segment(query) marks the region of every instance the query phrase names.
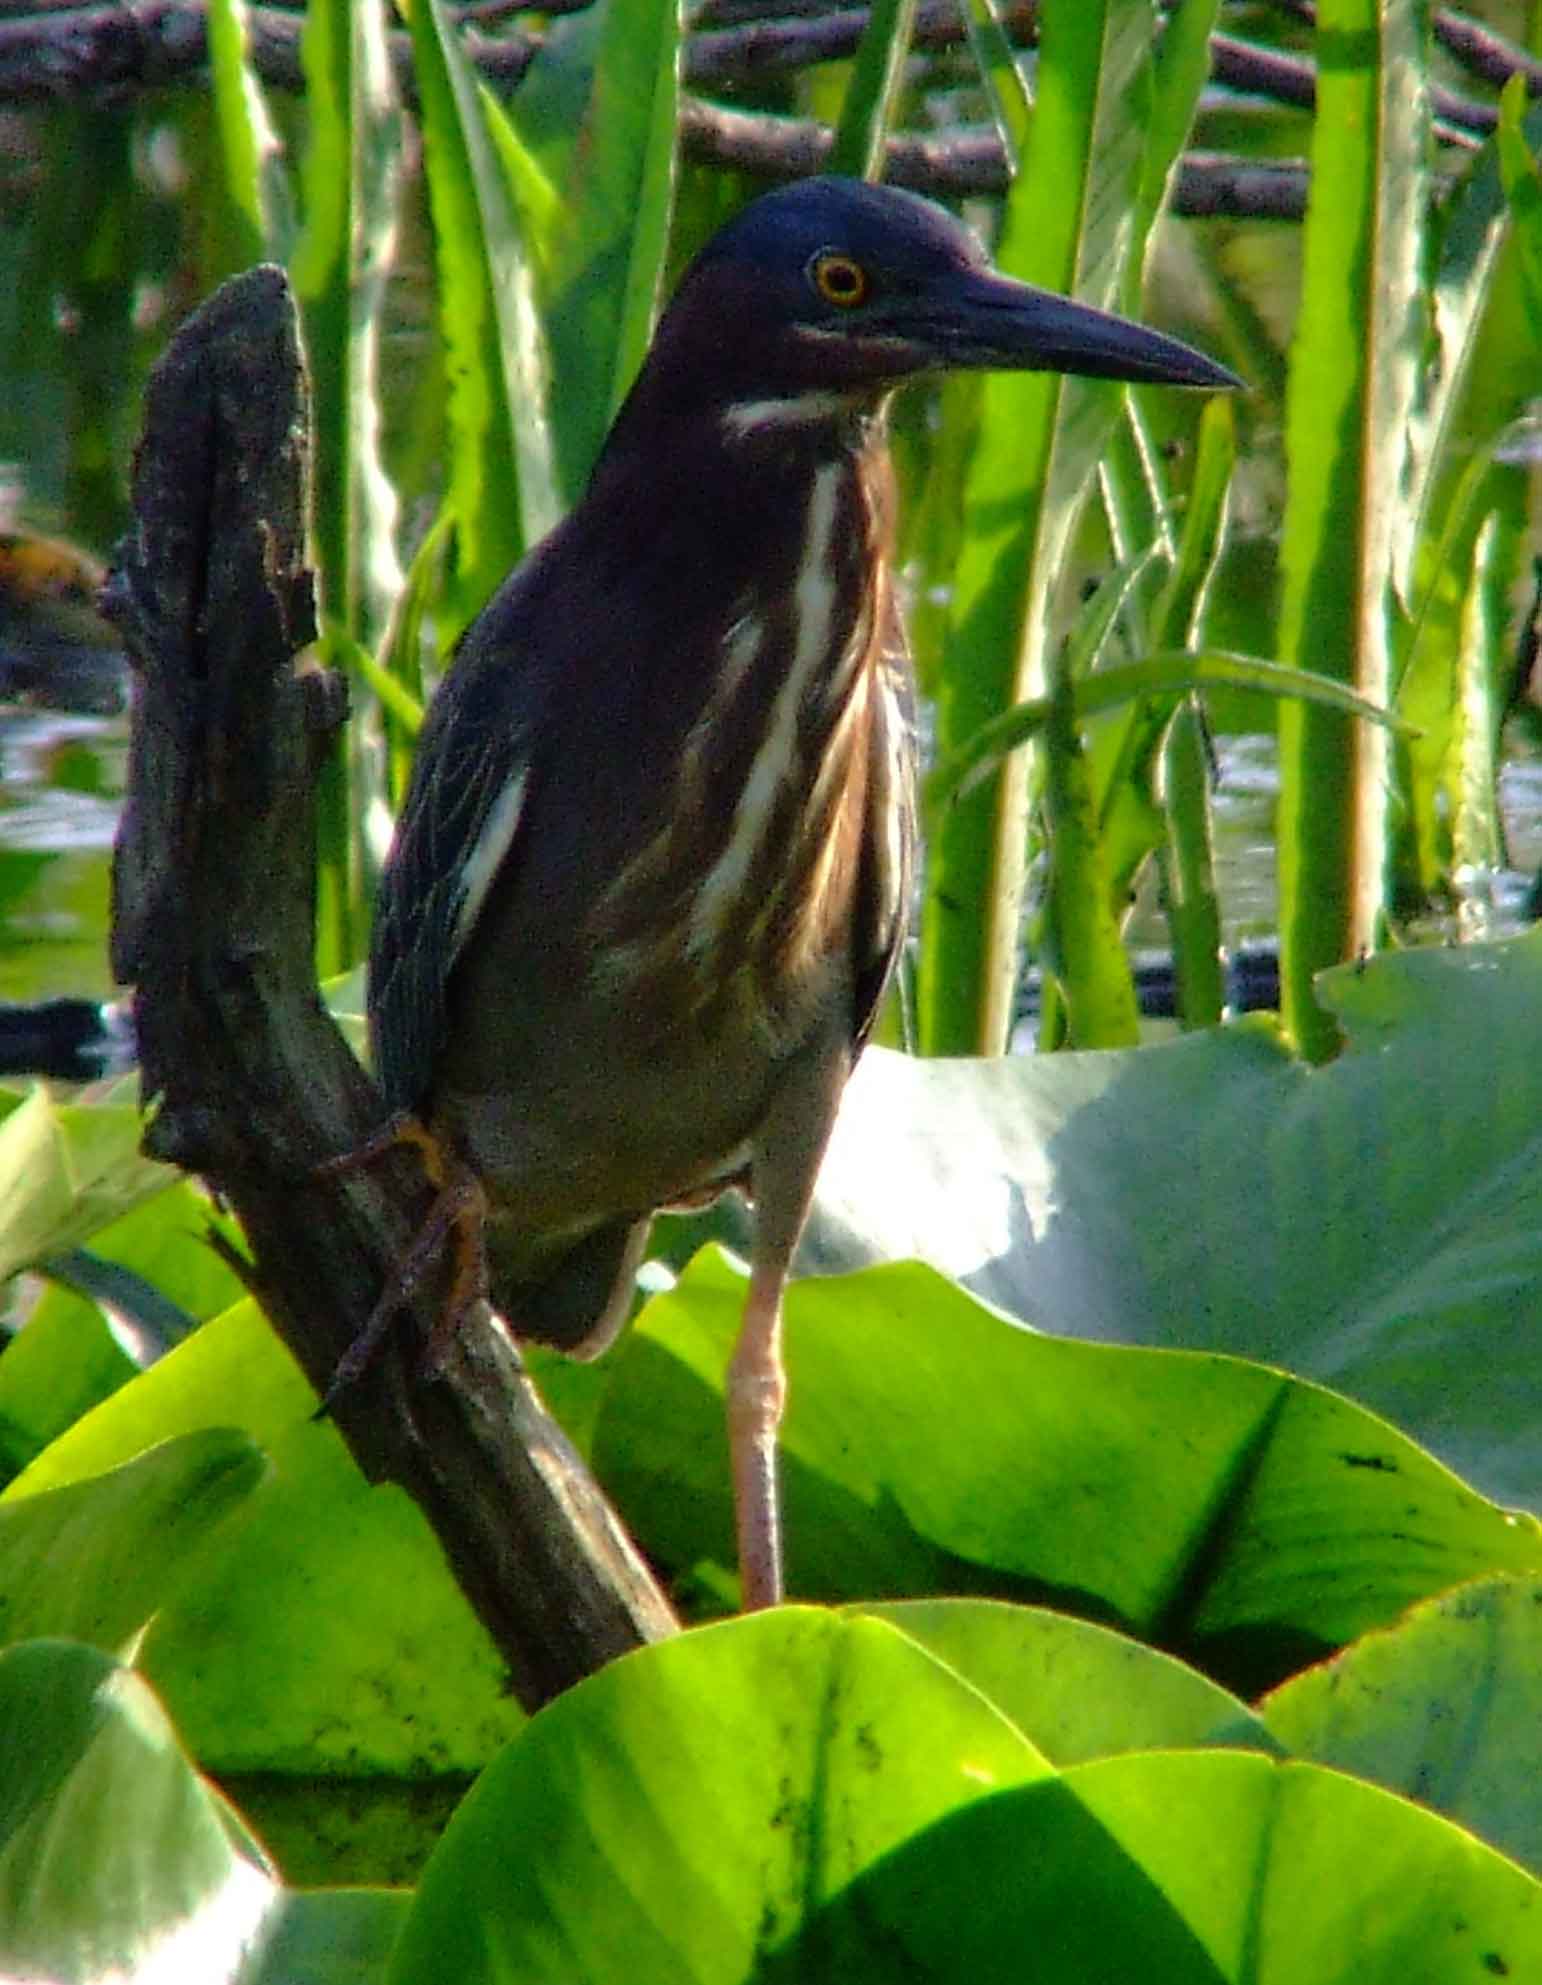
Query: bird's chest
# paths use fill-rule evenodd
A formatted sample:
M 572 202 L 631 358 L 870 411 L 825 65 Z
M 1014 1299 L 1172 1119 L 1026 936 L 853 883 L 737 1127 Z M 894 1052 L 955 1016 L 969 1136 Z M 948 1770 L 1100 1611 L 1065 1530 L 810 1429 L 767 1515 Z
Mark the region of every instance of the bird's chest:
M 860 473 L 846 461 L 824 463 L 809 477 L 798 529 L 765 553 L 760 581 L 727 588 L 716 622 L 695 637 L 708 663 L 646 833 L 595 906 L 591 921 L 593 969 L 614 979 L 635 974 L 671 989 L 663 1005 L 670 1020 L 776 1051 L 795 1043 L 841 993 L 850 971 L 848 933 L 864 840 L 873 829 L 869 768 L 882 646 L 891 626 L 882 518 Z

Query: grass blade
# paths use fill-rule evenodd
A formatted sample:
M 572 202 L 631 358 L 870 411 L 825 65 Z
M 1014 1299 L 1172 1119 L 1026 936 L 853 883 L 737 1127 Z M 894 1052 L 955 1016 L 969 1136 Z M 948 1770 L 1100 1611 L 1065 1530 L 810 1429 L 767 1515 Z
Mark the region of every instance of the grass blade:
M 520 143 L 463 54 L 440 0 L 412 0 L 407 14 L 412 34 L 430 205 L 436 240 L 438 313 L 448 375 L 448 505 L 454 520 L 454 540 L 441 607 L 440 639 L 446 649 L 523 552 L 554 525 L 562 511 L 549 413 L 545 343 L 536 303 L 532 244 L 527 240 L 508 162 Z
M 381 299 L 395 236 L 400 124 L 380 0 L 319 0 L 307 12 L 302 44 L 310 117 L 310 141 L 304 165 L 305 226 L 293 257 L 292 276 L 302 310 L 314 400 L 313 515 L 324 644 L 337 636 L 371 648 L 383 629 L 402 578 L 395 551 L 396 497 L 381 464 L 378 366 Z M 371 862 L 363 832 L 372 778 L 362 735 L 369 712 L 357 709 L 319 785 L 318 969 L 325 975 L 355 964 L 364 949 Z
M 915 14 L 916 0 L 875 0 L 852 66 L 828 167 L 830 172 L 870 180 L 881 178 L 886 137 L 892 123 L 904 79 L 904 70 Z
M 983 382 L 981 418 L 965 491 L 965 526 L 937 704 L 938 755 L 945 761 L 1005 709 L 1055 695 L 1058 668 L 1050 614 L 1075 525 L 1118 402 L 1108 387 L 1042 375 L 996 375 Z M 1010 274 L 1107 304 L 1114 302 L 1133 243 L 1129 218 L 1141 180 L 1150 86 L 1151 11 L 1143 0 L 1060 0 L 1044 8 L 1030 169 L 1008 195 L 998 261 Z M 917 994 L 921 1042 L 927 1052 L 1000 1052 L 1010 1021 L 1026 875 L 1030 805 L 1028 768 L 1019 759 L 952 810 L 931 847 Z M 1134 1038 L 1135 997 L 1097 867 L 1097 850 L 1073 828 L 1056 858 L 1064 927 L 1057 935 L 1062 970 L 1087 981 L 1088 1003 L 1071 1028 L 1077 1040 Z M 1069 821 L 1088 818 L 1081 763 L 1074 754 L 1047 800 L 1052 834 L 1061 809 Z
M 1385 703 L 1394 677 L 1395 566 L 1401 534 L 1410 527 L 1404 474 L 1427 337 L 1421 272 L 1428 179 L 1428 10 L 1421 0 L 1388 9 L 1375 0 L 1324 0 L 1318 11 L 1318 86 L 1302 297 L 1287 397 L 1288 496 L 1282 550 L 1281 660 L 1338 677 L 1375 704 Z M 1346 723 L 1338 714 L 1292 701 L 1281 713 L 1280 885 L 1282 1016 L 1303 1054 L 1321 1060 L 1338 1046 L 1338 1027 L 1312 991 L 1315 972 L 1383 941 L 1388 897 L 1390 755 L 1380 728 Z
M 561 197 L 553 209 L 539 287 L 561 417 L 555 428 L 561 491 L 565 503 L 576 501 L 648 346 L 659 304 L 673 205 L 681 39 L 681 0 L 634 0 L 558 26 L 521 90 L 513 112 L 518 137 Z

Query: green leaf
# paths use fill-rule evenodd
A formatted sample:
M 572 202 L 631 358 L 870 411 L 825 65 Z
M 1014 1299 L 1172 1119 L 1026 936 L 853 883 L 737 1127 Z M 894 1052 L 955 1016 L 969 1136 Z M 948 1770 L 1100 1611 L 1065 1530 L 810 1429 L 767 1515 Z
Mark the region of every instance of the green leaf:
M 915 0 L 878 0 L 870 11 L 853 63 L 830 156 L 825 169 L 836 174 L 876 181 L 882 177 L 886 140 L 898 106 L 915 15 Z
M 532 250 L 506 160 L 523 149 L 503 112 L 473 73 L 439 0 L 413 0 L 409 12 L 425 150 L 425 167 L 436 246 L 438 315 L 449 381 L 448 502 L 455 518 L 455 546 L 443 639 L 446 649 L 524 551 L 550 530 L 562 513 L 547 386 L 548 357 L 536 303 Z
M 1011 706 L 1045 699 L 1054 710 L 1061 681 L 1051 613 L 1077 520 L 1118 406 L 1108 385 L 1040 373 L 988 376 L 964 496 L 965 539 L 959 556 L 936 712 L 938 756 L 945 761 Z M 997 260 L 1008 274 L 1105 305 L 1114 303 L 1134 245 L 1129 218 L 1139 190 L 1150 109 L 1152 16 L 1147 0 L 1061 0 L 1042 9 L 1038 91 L 1028 169 L 1008 196 Z M 1028 773 L 1020 759 L 1010 759 L 991 782 L 954 810 L 931 839 L 921 939 L 918 1000 L 921 1044 L 927 1052 L 999 1051 L 1006 1039 L 1016 972 L 1028 848 Z M 1072 1035 L 1088 1043 L 1135 1038 L 1135 1002 L 1099 860 L 1087 783 L 1067 711 L 1046 747 L 1046 793 L 1055 868 L 1051 881 L 1053 969 L 1078 988 Z
M 187 1761 L 155 1696 L 139 1676 L 95 1649 L 66 1642 L 35 1641 L 0 1654 L 0 1747 L 9 1762 L 0 1807 L 0 1969 L 7 1976 L 67 1985 L 117 1978 L 186 1977 L 212 1982 L 234 1979 L 274 1908 L 276 1884 L 248 1838 Z
M 391 69 L 384 0 L 319 0 L 307 9 L 301 43 L 309 137 L 304 167 L 305 223 L 290 266 L 302 313 L 313 406 L 311 446 L 314 546 L 323 636 L 339 632 L 369 648 L 380 638 L 402 581 L 394 538 L 398 504 L 381 459 L 378 369 L 383 296 L 395 238 L 401 118 Z M 365 711 L 355 710 L 342 746 L 324 759 L 318 791 L 318 968 L 331 973 L 353 964 L 366 948 L 368 883 L 374 856 L 364 833 L 371 794 L 380 790 L 377 756 L 366 734 Z
M 1542 1808 L 1535 1793 L 1542 1782 L 1542 1580 L 1494 1579 L 1465 1586 L 1418 1606 L 1388 1630 L 1368 1635 L 1333 1661 L 1294 1678 L 1267 1698 L 1261 1710 L 1268 1727 L 1292 1753 L 1374 1781 L 1435 1808 L 1534 1870 L 1542 1869 Z
M 1139 206 L 1135 218 L 1135 235 L 1143 251 L 1129 263 L 1123 289 L 1123 305 L 1129 311 L 1139 307 L 1140 278 L 1154 241 L 1156 226 L 1189 137 L 1202 92 L 1211 76 L 1210 37 L 1219 13 L 1219 0 L 1199 0 L 1199 4 L 1186 4 L 1164 20 L 1154 68 L 1152 103 L 1141 170 Z
M 152 1287 L 162 1306 L 180 1316 L 201 1320 L 225 1308 L 243 1294 L 237 1277 L 206 1240 L 211 1227 L 224 1225 L 233 1237 L 234 1223 L 222 1220 L 201 1188 L 168 1172 L 166 1187 L 89 1237 L 90 1255 L 99 1272 L 91 1280 L 101 1295 L 55 1280 L 28 1312 L 25 1327 L 7 1344 L 0 1360 L 0 1483 L 8 1479 L 86 1411 L 130 1379 L 145 1360 L 142 1335 L 105 1288 L 114 1270 Z M 79 1273 L 71 1257 L 54 1250 L 44 1260 L 42 1271 L 52 1277 Z
M 1529 94 L 1524 77 L 1512 76 L 1501 94 L 1498 124 L 1495 137 L 1499 170 L 1510 215 L 1516 225 L 1520 265 L 1534 312 L 1542 308 L 1542 177 L 1533 154 L 1539 123 L 1526 117 Z
M 1418 557 L 1436 523 L 1437 495 L 1445 496 L 1453 465 L 1482 434 L 1481 426 L 1476 435 L 1459 420 L 1511 223 L 1510 173 L 1524 157 L 1528 179 L 1535 185 L 1536 175 L 1529 151 L 1542 141 L 1542 106 L 1525 115 L 1527 97 L 1523 86 L 1519 93 L 1507 88 L 1501 97 L 1499 127 L 1437 213 L 1436 265 L 1430 296 L 1436 356 L 1421 369 L 1418 401 L 1410 431 L 1410 454 L 1415 479 L 1409 502 L 1415 525 L 1398 548 L 1397 576 L 1400 594 L 1412 618 L 1421 617 L 1415 579 L 1421 568 Z
M 1015 180 L 1028 145 L 1032 119 L 1032 101 L 1020 64 L 1023 58 L 1006 33 L 993 0 L 967 0 L 962 10 L 971 50 L 1008 160 L 1009 177 Z
M 41 1084 L 0 1123 L 0 1280 L 86 1239 L 110 1221 L 174 1184 L 175 1172 L 140 1155 L 142 1121 L 137 1106 L 119 1102 L 58 1103 Z
M 368 1485 L 330 1424 L 315 1419 L 315 1396 L 253 1304 L 243 1303 L 212 1322 L 70 1429 L 10 1486 L 0 1506 L 98 1476 L 170 1438 L 217 1426 L 236 1427 L 265 1452 L 271 1467 L 234 1526 L 211 1540 L 149 1626 L 140 1660 L 203 1766 L 221 1775 L 265 1774 L 280 1786 L 302 1778 L 327 1816 L 314 1822 L 330 1841 L 342 1833 L 337 1813 L 347 1809 L 355 1832 L 366 1833 L 377 1805 L 387 1816 L 376 1870 L 396 1874 L 421 1859 L 451 1784 L 456 1792 L 523 1720 L 505 1692 L 505 1667 L 452 1579 L 440 1548 L 415 1505 L 397 1488 Z M 351 1879 L 373 1874 L 355 1860 Z
M 1388 1416 L 1494 1497 L 1539 1503 L 1534 1328 L 1542 1271 L 1542 1072 L 1533 1048 L 1534 1018 L 1542 1003 L 1542 932 L 1499 944 L 1391 954 L 1329 976 L 1322 989 L 1348 1036 L 1344 1055 L 1317 1073 L 1290 1058 L 1271 1029 L 1249 1023 L 1134 1052 L 988 1062 L 929 1062 L 869 1050 L 850 1085 L 824 1170 L 801 1263 L 821 1270 L 917 1255 L 1022 1317 L 1069 1336 L 1225 1351 L 1278 1363 L 1341 1389 Z
M 784 1608 L 680 1637 L 616 1663 L 551 1704 L 481 1778 L 427 1869 L 388 1976 L 403 1985 L 442 1975 L 466 1981 L 623 1981 L 630 1985 L 755 1976 L 757 1961 L 798 1941 L 842 1888 L 915 1832 L 991 1790 L 1028 1785 L 1048 1771 L 1042 1759 L 983 1698 L 885 1623 Z
M 1223 935 L 1215 875 L 1214 848 L 1209 802 L 1210 767 L 1204 723 L 1197 701 L 1190 699 L 1175 711 L 1162 745 L 1161 784 L 1167 839 L 1157 851 L 1164 912 L 1171 937 L 1179 992 L 1179 1022 L 1186 1028 L 1220 1023 L 1226 999 L 1222 949 Z
M 0 1642 L 51 1636 L 89 1642 L 110 1651 L 123 1649 L 185 1580 L 198 1553 L 255 1491 L 265 1472 L 265 1459 L 249 1439 L 229 1428 L 210 1428 L 170 1440 L 99 1476 L 42 1493 L 0 1500 Z
M 405 1892 L 357 1888 L 353 1889 L 283 1891 L 266 1923 L 261 1946 L 250 1968 L 242 1970 L 237 1985 L 378 1985 L 411 1900 Z
M 881 1623 L 785 1610 L 685 1636 L 617 1663 L 543 1712 L 482 1778 L 426 1872 L 388 1975 L 399 1984 L 450 1975 L 468 1985 L 677 1981 L 927 1979 L 941 1985 L 1020 1976 L 1026 1951 L 1035 1982 L 1161 1979 L 1164 1985 L 1311 1979 L 1329 1985 L 1527 1975 L 1542 1959 L 1542 1895 L 1524 1872 L 1443 1821 L 1379 1790 L 1314 1766 L 1221 1751 L 1137 1753 L 1053 1773 L 966 1687 Z
M 755 1975 L 768 1981 L 920 1977 L 940 1985 L 1022 1976 L 1023 1953 L 1031 1953 L 1034 1985 L 1112 1985 L 1137 1977 L 1174 1985 L 1397 1985 L 1525 1976 L 1542 1962 L 1542 1894 L 1524 1872 L 1439 1819 L 1382 1792 L 1312 1766 L 1236 1754 L 1179 1752 L 1116 1758 L 1076 1767 L 1057 1778 L 977 1801 L 922 1832 L 850 1884 L 795 1945 Z
M 674 175 L 681 29 L 680 0 L 631 0 L 599 9 L 598 21 L 563 23 L 553 38 L 550 60 L 571 60 L 576 71 L 564 79 L 565 92 L 578 98 L 546 167 L 564 194 L 552 218 L 549 255 L 540 285 L 561 419 L 556 428 L 564 498 L 572 504 L 582 492 L 612 421 L 641 364 L 653 330 L 668 246 Z M 539 59 L 513 110 L 519 121 L 527 87 L 543 85 Z
M 266 259 L 284 260 L 291 248 L 294 228 L 293 199 L 280 144 L 250 60 L 250 16 L 242 0 L 211 0 L 208 21 L 209 51 L 214 113 L 223 171 L 216 175 L 215 195 L 223 212 L 222 239 L 214 273 L 224 277 Z
M 858 1610 L 889 1621 L 990 1699 L 1058 1767 L 1134 1750 L 1221 1744 L 1271 1750 L 1276 1747 L 1268 1727 L 1239 1700 L 1175 1658 L 1094 1623 L 1042 1609 L 983 1600 L 935 1599 L 860 1606 Z
M 1179 650 L 1150 653 L 1137 662 L 1106 666 L 1077 681 L 1071 696 L 1076 721 L 1081 724 L 1143 698 L 1174 700 L 1189 691 L 1226 686 L 1311 702 L 1348 713 L 1405 735 L 1413 729 L 1405 718 L 1361 698 L 1343 684 L 1310 671 L 1291 668 L 1260 658 L 1223 652 Z M 923 791 L 928 812 L 935 815 L 947 802 L 964 797 L 980 774 L 1000 762 L 1003 755 L 1044 731 L 1052 707 L 1048 698 L 1016 705 L 994 720 L 928 774 Z
M 1377 0 L 1324 0 L 1317 13 L 1319 63 L 1302 301 L 1292 353 L 1287 419 L 1290 477 L 1282 546 L 1281 661 L 1337 676 L 1375 704 L 1387 703 L 1395 677 L 1396 569 L 1405 535 L 1417 523 L 1408 506 L 1410 434 L 1427 353 L 1428 301 L 1422 279 L 1428 179 L 1428 8 L 1424 0 L 1388 9 Z M 1383 942 L 1388 902 L 1390 754 L 1383 734 L 1314 708 L 1288 703 L 1280 714 L 1281 780 L 1279 847 L 1282 1013 L 1293 1038 L 1314 1061 L 1338 1047 L 1337 1032 L 1312 991 L 1315 972 Z
M 1488 1504 L 1387 1424 L 1312 1384 L 1229 1358 L 1064 1341 L 1019 1329 L 925 1267 L 900 1263 L 847 1277 L 804 1280 L 789 1293 L 786 1316 L 790 1401 L 782 1441 L 789 1589 L 819 1599 L 967 1591 L 1046 1600 L 1133 1631 L 1251 1689 L 1397 1615 L 1409 1602 L 1488 1571 L 1542 1567 L 1542 1531 Z M 746 1278 L 725 1256 L 707 1249 L 672 1290 L 647 1305 L 615 1369 L 595 1430 L 594 1463 L 651 1556 L 674 1571 L 690 1571 L 702 1557 L 733 1563 L 722 1381 L 744 1304 Z

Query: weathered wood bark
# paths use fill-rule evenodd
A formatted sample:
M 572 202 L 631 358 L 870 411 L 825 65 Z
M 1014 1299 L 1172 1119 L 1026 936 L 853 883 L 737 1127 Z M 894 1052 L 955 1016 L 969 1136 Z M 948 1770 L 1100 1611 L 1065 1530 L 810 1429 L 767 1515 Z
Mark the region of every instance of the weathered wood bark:
M 363 1323 L 428 1202 L 416 1160 L 404 1152 L 336 1179 L 316 1176 L 316 1163 L 355 1144 L 382 1116 L 377 1093 L 318 999 L 313 968 L 315 774 L 345 713 L 345 685 L 303 653 L 315 634 L 312 579 L 304 564 L 309 405 L 293 300 L 281 270 L 265 267 L 229 283 L 181 331 L 153 375 L 135 477 L 136 529 L 121 547 L 105 600 L 135 663 L 136 691 L 128 799 L 115 858 L 113 960 L 118 979 L 133 986 L 151 1154 L 204 1176 L 241 1216 L 255 1262 L 254 1285 L 274 1326 L 320 1392 Z M 441 1376 L 421 1378 L 408 1329 L 335 1404 L 337 1425 L 367 1476 L 399 1482 L 423 1508 L 462 1587 L 510 1663 L 515 1693 L 532 1709 L 620 1652 L 673 1631 L 672 1615 L 624 1532 L 535 1393 L 501 1324 L 484 1311 L 459 1339 Z M 431 1327 L 437 1289 L 424 1288 L 415 1307 L 419 1333 Z

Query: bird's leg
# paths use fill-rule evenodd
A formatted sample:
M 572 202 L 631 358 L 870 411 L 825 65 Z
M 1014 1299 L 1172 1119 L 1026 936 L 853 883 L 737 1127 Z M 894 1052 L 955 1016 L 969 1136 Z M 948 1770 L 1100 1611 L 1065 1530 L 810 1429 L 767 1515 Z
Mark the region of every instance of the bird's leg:
M 396 1149 L 407 1147 L 417 1151 L 431 1183 L 442 1190 L 447 1170 L 442 1144 L 413 1111 L 399 1110 L 391 1115 L 375 1130 L 350 1148 L 322 1161 L 313 1168 L 317 1178 L 338 1177 L 367 1166 Z
M 337 1176 L 365 1165 L 403 1145 L 417 1149 L 437 1197 L 412 1243 L 396 1264 L 368 1320 L 340 1359 L 327 1390 L 323 1410 L 375 1360 L 398 1310 L 408 1301 L 447 1241 L 452 1244 L 453 1275 L 446 1301 L 430 1335 L 423 1361 L 425 1371 L 439 1367 L 449 1343 L 473 1305 L 486 1294 L 487 1278 L 483 1233 L 487 1201 L 479 1180 L 415 1115 L 399 1112 L 357 1146 L 317 1167 L 318 1176 Z
M 811 1063 L 784 1086 L 757 1138 L 752 1166 L 755 1230 L 750 1286 L 727 1380 L 728 1420 L 743 1608 L 747 1611 L 779 1603 L 783 1595 L 781 1524 L 776 1441 L 786 1399 L 786 1378 L 782 1355 L 782 1305 L 792 1257 L 806 1220 L 816 1177 L 850 1065 L 843 1044 L 840 1052 Z
M 729 1435 L 743 1610 L 749 1611 L 779 1603 L 783 1595 L 781 1523 L 778 1478 L 777 1435 L 785 1404 L 786 1380 L 781 1351 L 782 1301 L 787 1272 L 786 1262 L 762 1263 L 759 1247 L 727 1383 Z

